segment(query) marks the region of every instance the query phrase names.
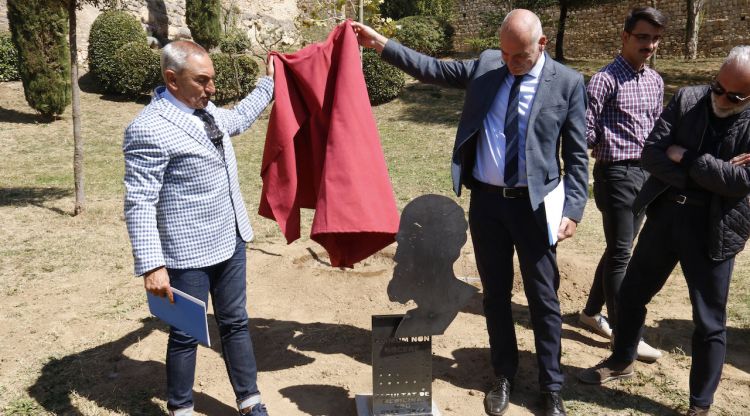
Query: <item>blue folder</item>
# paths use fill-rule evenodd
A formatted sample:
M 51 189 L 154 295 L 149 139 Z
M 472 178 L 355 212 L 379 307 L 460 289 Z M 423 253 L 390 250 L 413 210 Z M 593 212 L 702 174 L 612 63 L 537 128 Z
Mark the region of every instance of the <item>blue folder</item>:
M 206 306 L 204 302 L 179 290 L 172 288 L 174 300 L 174 304 L 170 303 L 168 297 L 160 297 L 147 292 L 148 303 L 151 314 L 152 314 L 172 326 L 187 333 L 205 346 L 210 347 L 210 340 L 208 330 Z

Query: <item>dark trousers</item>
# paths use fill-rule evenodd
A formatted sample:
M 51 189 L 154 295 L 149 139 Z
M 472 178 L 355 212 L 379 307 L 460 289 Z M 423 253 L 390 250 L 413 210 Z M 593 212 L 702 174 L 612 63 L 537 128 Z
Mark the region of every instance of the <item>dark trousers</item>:
M 561 315 L 557 292 L 559 280 L 555 249 L 549 245 L 547 234 L 535 219 L 528 198 L 506 199 L 500 193 L 474 189 L 471 193 L 469 221 L 477 265 L 483 287 L 483 303 L 489 337 L 492 364 L 496 376 L 504 376 L 513 381 L 518 369 L 518 351 L 511 306 L 511 299 L 514 275 L 513 262 L 514 248 L 518 254 L 524 289 L 527 298 L 534 334 L 541 391 L 558 391 L 562 388 L 563 376 L 560 365 L 561 349 Z
M 238 405 L 260 394 L 257 385 L 257 368 L 248 326 L 248 316 L 246 310 L 246 258 L 245 243 L 238 237 L 235 252 L 231 258 L 221 263 L 208 267 L 193 269 L 168 269 L 170 285 L 207 303 L 210 292 L 216 321 L 219 329 L 223 357 Z M 195 373 L 197 341 L 184 332 L 172 327 L 169 334 L 166 363 L 167 371 L 168 399 L 167 405 L 169 409 L 185 408 L 193 406 L 192 390 Z
M 734 257 L 721 261 L 711 260 L 708 256 L 708 210 L 707 206 L 680 205 L 662 196 L 649 207 L 645 224 L 638 241 L 621 287 L 617 303 L 619 320 L 615 333 L 613 358 L 620 361 L 634 361 L 647 311 L 646 306 L 661 289 L 679 261 L 686 280 L 692 306 L 694 329 L 692 336 L 692 364 L 690 374 L 690 404 L 702 407 L 710 406 L 719 383 L 726 352 L 726 308 L 729 286 L 734 263 Z
M 605 250 L 598 264 L 584 313 L 589 316 L 600 313 L 606 301 L 610 324 L 616 327 L 616 308 L 614 304 L 629 261 L 633 242 L 643 222 L 643 215 L 635 216 L 632 211 L 633 203 L 645 180 L 646 175 L 638 162 L 623 161 L 610 164 L 597 162 L 593 170 L 595 203 L 601 214 L 606 245 Z

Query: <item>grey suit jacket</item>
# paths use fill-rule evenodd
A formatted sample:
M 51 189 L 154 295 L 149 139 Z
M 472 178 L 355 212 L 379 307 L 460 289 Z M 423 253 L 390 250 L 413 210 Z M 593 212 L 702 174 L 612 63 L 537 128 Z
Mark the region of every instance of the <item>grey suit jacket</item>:
M 582 75 L 546 56 L 546 61 L 541 73 L 539 86 L 531 110 L 525 145 L 527 174 L 531 205 L 539 221 L 544 224 L 543 197 L 556 187 L 561 179 L 565 181 L 565 203 L 563 215 L 577 222 L 581 220 L 588 195 L 588 160 L 585 127 L 586 94 Z M 466 89 L 466 96 L 453 150 L 452 171 L 454 191 L 460 196 L 461 184 L 470 189 L 474 180 L 471 174 L 476 154 L 476 142 L 483 126 L 483 122 L 507 72 L 499 50 L 488 50 L 483 52 L 478 59 L 461 61 L 443 61 L 418 53 L 390 39 L 381 54 L 383 60 L 399 68 L 420 81 L 450 87 Z

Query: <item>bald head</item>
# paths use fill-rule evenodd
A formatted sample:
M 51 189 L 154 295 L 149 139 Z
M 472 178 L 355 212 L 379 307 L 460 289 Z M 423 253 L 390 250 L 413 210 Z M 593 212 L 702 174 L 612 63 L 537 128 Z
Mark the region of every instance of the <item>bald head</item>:
M 502 53 L 503 59 L 509 70 L 514 76 L 524 75 L 531 70 L 544 50 L 547 40 L 544 35 L 540 19 L 531 11 L 523 9 L 515 9 L 507 14 L 499 30 L 500 46 Z
M 499 33 L 501 37 L 505 34 L 530 43 L 537 43 L 539 39 L 543 36 L 543 31 L 541 22 L 537 15 L 530 11 L 525 9 L 514 9 L 506 15 L 499 29 Z

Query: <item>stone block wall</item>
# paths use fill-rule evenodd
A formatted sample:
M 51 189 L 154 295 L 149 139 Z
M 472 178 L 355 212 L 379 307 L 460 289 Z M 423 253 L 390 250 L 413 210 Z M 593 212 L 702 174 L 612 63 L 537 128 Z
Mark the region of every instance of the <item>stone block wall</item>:
M 299 13 L 296 0 L 222 0 L 222 9 L 233 11 L 237 27 L 246 31 L 252 41 L 253 45 L 257 45 L 256 36 L 279 36 L 284 43 L 292 43 L 296 38 L 295 19 Z M 120 0 L 120 7 L 136 16 L 148 32 L 161 39 L 172 39 L 179 35 L 189 34 L 185 19 L 185 0 Z M 80 60 L 85 64 L 88 45 L 88 37 L 91 25 L 100 12 L 96 8 L 86 5 L 77 15 L 77 32 Z M 8 31 L 7 6 L 6 1 L 0 1 L 0 31 Z
M 616 1 L 588 8 L 569 11 L 565 34 L 565 57 L 611 57 L 617 54 L 621 45 L 620 35 L 626 14 L 633 6 L 650 5 L 651 1 Z M 698 55 L 702 57 L 723 57 L 734 46 L 742 44 L 750 44 L 750 0 L 713 0 L 709 5 L 699 32 L 699 46 Z M 481 36 L 484 19 L 481 15 L 493 10 L 503 12 L 508 2 L 499 0 L 457 0 L 456 15 L 453 23 L 456 29 L 455 48 L 460 51 L 469 51 L 469 38 Z M 671 19 L 663 41 L 659 49 L 659 56 L 682 57 L 686 22 L 686 6 L 684 0 L 654 0 L 655 6 Z M 545 25 L 545 33 L 551 41 L 547 50 L 553 53 L 559 10 L 555 7 L 543 11 L 539 13 Z

